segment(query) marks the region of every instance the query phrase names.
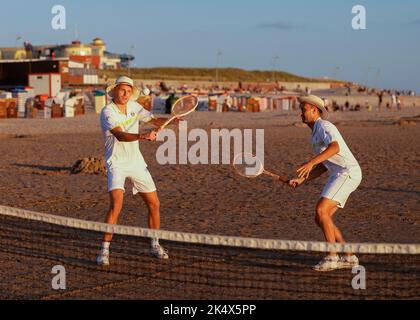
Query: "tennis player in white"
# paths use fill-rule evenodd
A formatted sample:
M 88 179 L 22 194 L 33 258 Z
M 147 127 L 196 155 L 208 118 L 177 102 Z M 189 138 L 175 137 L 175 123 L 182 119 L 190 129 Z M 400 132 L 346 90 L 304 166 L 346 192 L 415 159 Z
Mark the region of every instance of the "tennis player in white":
M 292 188 L 296 188 L 302 184 L 318 177 L 327 171 L 329 172 L 329 178 L 327 183 L 316 206 L 316 223 L 323 231 L 326 241 L 332 243 L 345 243 L 342 234 L 333 221 L 333 217 L 339 207 L 343 209 L 350 194 L 357 189 L 362 179 L 362 175 L 361 168 L 336 127 L 331 122 L 327 121 L 328 113 L 321 98 L 313 95 L 298 98 L 300 104 L 302 121 L 308 125 L 312 131 L 312 136 L 311 141 L 316 157 L 300 167 L 297 171 L 299 176 L 295 179 L 290 180 L 289 184 Z M 320 261 L 313 269 L 317 271 L 328 271 L 345 268 L 352 268 L 358 265 L 358 259 L 355 255 L 348 253 L 340 257 L 336 252 L 330 252 L 330 254 Z
M 113 99 L 111 103 L 103 108 L 100 118 L 102 130 L 105 141 L 105 157 L 108 179 L 108 189 L 110 197 L 110 208 L 106 218 L 106 224 L 116 224 L 122 209 L 126 178 L 130 178 L 133 184 L 133 195 L 140 194 L 148 208 L 149 214 L 148 224 L 150 229 L 160 229 L 160 204 L 154 182 L 148 170 L 147 165 L 139 149 L 139 140 L 147 140 L 152 141 L 156 140 L 156 131 L 139 133 L 139 122 L 148 122 L 158 127 L 165 123 L 166 118 L 157 119 L 148 111 L 136 102 L 140 93 L 134 85 L 133 80 L 127 77 L 121 77 L 116 80 L 115 84 L 107 88 L 107 92 Z M 98 265 L 109 265 L 109 251 L 112 234 L 105 234 L 101 250 L 97 260 Z M 158 239 L 152 239 L 150 254 L 160 259 L 169 259 L 167 252 L 160 245 Z

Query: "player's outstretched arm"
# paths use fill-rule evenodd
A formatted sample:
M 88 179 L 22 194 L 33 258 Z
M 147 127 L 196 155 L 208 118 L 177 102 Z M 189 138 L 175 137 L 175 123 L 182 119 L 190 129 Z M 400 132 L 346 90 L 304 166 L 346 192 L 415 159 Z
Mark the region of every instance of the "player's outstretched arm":
M 319 164 L 312 170 L 307 179 L 304 180 L 307 182 L 313 180 L 319 177 L 326 172 L 327 172 L 327 168 L 321 163 L 322 164 Z
M 118 141 L 123 142 L 131 142 L 141 140 L 145 140 L 154 141 L 156 140 L 157 132 L 153 130 L 153 131 L 137 134 L 133 134 L 124 132 L 120 127 L 119 127 L 112 130 L 111 131 L 112 134 L 116 137 Z
M 153 125 L 158 128 L 159 128 L 165 124 L 168 120 L 168 118 L 157 118 L 152 120 L 148 122 Z M 178 125 L 180 120 L 182 120 L 179 118 L 175 118 L 171 123 L 171 125 Z
M 298 187 L 304 183 L 315 179 L 319 177 L 328 170 L 327 169 L 322 163 L 318 165 L 310 172 L 308 178 L 303 177 L 299 178 L 291 179 L 289 182 L 289 186 L 293 188 L 297 188 Z
M 156 118 L 149 121 L 149 124 L 151 124 L 156 127 L 160 127 L 169 119 L 165 118 Z

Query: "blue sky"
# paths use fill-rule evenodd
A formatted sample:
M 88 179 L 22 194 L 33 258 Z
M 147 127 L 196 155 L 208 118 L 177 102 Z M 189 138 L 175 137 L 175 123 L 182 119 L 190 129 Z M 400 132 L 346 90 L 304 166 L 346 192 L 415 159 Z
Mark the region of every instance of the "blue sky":
M 257 69 L 272 70 L 274 58 L 277 54 L 276 69 L 288 71 L 300 75 L 316 77 L 333 76 L 342 79 L 390 88 L 402 88 L 420 90 L 420 1 L 412 0 L 393 1 L 309 0 L 155 0 L 151 1 L 135 0 L 119 1 L 111 0 L 42 0 L 34 1 L 25 0 L 3 3 L 0 13 L 0 46 L 15 46 L 17 34 L 34 44 L 66 44 L 75 38 L 77 29 L 78 38 L 84 42 L 89 42 L 95 37 L 104 38 L 110 52 L 133 53 L 136 57 L 135 66 L 140 67 L 167 66 L 215 67 L 218 49 L 222 52 L 220 63 L 221 67 L 236 67 L 252 70 Z M 356 31 L 351 28 L 352 7 L 358 4 L 365 5 L 367 12 L 367 30 Z M 63 5 L 67 12 L 67 29 L 56 31 L 51 28 L 52 13 L 51 8 L 57 4 Z

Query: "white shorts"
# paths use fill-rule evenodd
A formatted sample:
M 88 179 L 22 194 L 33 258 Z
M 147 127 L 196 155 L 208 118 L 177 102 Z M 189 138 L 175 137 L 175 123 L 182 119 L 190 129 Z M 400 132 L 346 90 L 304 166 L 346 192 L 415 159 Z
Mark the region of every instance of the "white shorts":
M 138 193 L 151 193 L 156 191 L 156 187 L 154 183 L 153 179 L 147 167 L 137 168 L 132 168 L 110 167 L 107 172 L 108 178 L 108 192 L 115 190 L 123 190 L 125 193 L 125 182 L 128 177 L 133 183 L 133 194 L 135 195 Z
M 322 197 L 338 202 L 338 207 L 343 209 L 351 193 L 355 191 L 360 184 L 362 180 L 362 176 L 360 168 L 357 168 L 347 173 L 341 173 L 336 175 L 330 176 L 328 180 L 326 185 L 323 190 L 321 196 Z

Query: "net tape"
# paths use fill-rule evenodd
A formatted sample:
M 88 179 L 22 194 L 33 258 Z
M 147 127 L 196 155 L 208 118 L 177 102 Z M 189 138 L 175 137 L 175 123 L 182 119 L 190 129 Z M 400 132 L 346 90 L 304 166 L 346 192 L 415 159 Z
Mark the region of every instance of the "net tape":
M 54 225 L 67 227 L 84 230 L 106 233 L 112 233 L 116 235 L 133 236 L 148 238 L 158 238 L 163 240 L 186 243 L 191 243 L 207 245 L 270 250 L 295 251 L 324 252 L 349 252 L 367 254 L 420 254 L 420 244 L 397 244 L 375 243 L 357 243 L 333 244 L 325 242 L 267 239 L 250 238 L 226 236 L 198 234 L 181 232 L 158 230 L 153 230 L 145 228 L 119 225 L 110 225 L 103 223 L 47 214 L 25 210 L 4 206 L 0 206 L 0 214 L 6 216 L 37 221 Z

